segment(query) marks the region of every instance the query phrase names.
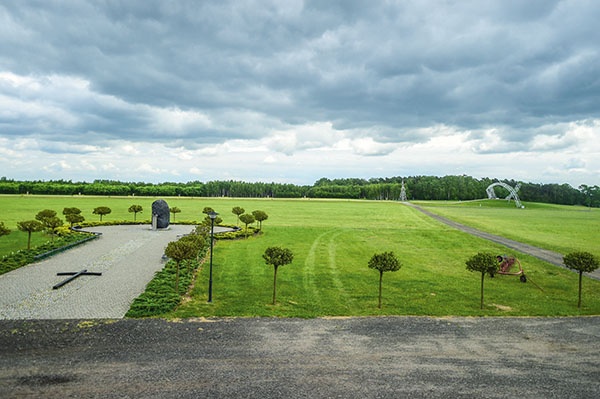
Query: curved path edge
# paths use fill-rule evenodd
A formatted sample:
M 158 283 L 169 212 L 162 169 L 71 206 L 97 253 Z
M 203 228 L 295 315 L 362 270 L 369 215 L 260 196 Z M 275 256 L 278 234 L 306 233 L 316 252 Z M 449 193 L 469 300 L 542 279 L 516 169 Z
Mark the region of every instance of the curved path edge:
M 563 255 L 553 251 L 541 248 L 482 231 L 462 224 L 451 220 L 424 209 L 417 205 L 407 202 L 403 202 L 403 204 L 418 210 L 426 215 L 435 219 L 449 226 L 475 236 L 503 245 L 507 247 L 532 256 L 549 263 L 567 269 L 563 261 Z M 600 269 L 590 273 L 586 273 L 585 275 L 596 280 L 600 280 Z

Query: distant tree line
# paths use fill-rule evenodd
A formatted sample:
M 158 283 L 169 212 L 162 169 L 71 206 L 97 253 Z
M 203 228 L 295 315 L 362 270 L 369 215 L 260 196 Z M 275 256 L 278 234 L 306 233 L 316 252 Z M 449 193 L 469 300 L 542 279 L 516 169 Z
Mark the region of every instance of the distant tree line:
M 486 178 L 479 179 L 464 175 L 450 175 L 445 177 L 429 176 L 418 176 L 362 179 L 358 178 L 329 179 L 321 178 L 311 186 L 280 183 L 229 181 L 211 181 L 207 182 L 193 181 L 184 183 L 168 182 L 156 184 L 141 182 L 123 182 L 111 180 L 96 180 L 92 182 L 73 182 L 69 180 L 31 181 L 17 181 L 4 177 L 0 178 L 0 194 L 86 195 L 141 196 L 230 197 L 255 198 L 328 198 L 383 200 L 399 200 L 404 180 L 408 200 L 451 200 L 460 201 L 487 198 L 486 188 L 492 183 L 503 182 L 513 187 L 517 186 L 517 181 Z M 524 201 L 596 207 L 600 207 L 600 187 L 584 185 L 574 188 L 568 184 L 541 184 L 521 182 L 519 197 Z M 501 187 L 496 187 L 498 198 L 507 195 Z

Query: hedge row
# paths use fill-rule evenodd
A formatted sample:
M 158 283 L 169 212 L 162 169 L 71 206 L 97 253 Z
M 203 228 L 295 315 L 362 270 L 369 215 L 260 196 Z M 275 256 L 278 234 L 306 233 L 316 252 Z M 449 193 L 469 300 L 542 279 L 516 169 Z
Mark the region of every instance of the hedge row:
M 53 240 L 29 250 L 26 249 L 13 252 L 0 258 L 0 275 L 11 271 L 36 261 L 45 254 L 50 253 L 56 253 L 60 251 L 74 246 L 80 243 L 87 241 L 91 235 L 88 233 L 78 233 L 72 232 L 69 234 L 65 234 L 58 237 Z
M 155 273 L 154 277 L 148 284 L 144 292 L 134 300 L 129 310 L 125 316 L 132 318 L 138 318 L 156 316 L 172 311 L 178 306 L 191 285 L 195 274 L 200 264 L 199 259 L 204 259 L 208 251 L 208 246 L 203 248 L 196 259 L 181 262 L 179 273 L 179 291 L 175 292 L 176 272 L 176 262 L 172 260 L 168 261 L 163 269 Z

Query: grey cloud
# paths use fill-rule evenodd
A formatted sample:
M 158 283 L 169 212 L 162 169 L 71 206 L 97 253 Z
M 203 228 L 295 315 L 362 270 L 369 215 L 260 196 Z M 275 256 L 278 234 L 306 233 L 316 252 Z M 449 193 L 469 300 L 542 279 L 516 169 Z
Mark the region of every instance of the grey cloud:
M 66 75 L 89 81 L 89 98 L 68 98 L 69 93 L 47 93 L 47 102 L 78 119 L 71 127 L 44 123 L 50 120 L 38 115 L 14 123 L 2 117 L 3 134 L 79 135 L 89 131 L 102 138 L 160 141 L 179 140 L 193 146 L 226 141 L 233 138 L 262 138 L 281 126 L 330 121 L 336 129 L 360 133 L 371 127 L 370 137 L 381 143 L 421 142 L 427 139 L 417 129 L 442 124 L 472 131 L 498 125 L 502 142 L 527 145 L 540 126 L 600 116 L 599 35 L 594 17 L 600 14 L 600 3 L 587 1 L 492 1 L 436 2 L 302 1 L 114 2 L 12 2 L 1 6 L 0 69 L 27 76 Z M 153 129 L 155 107 L 204 113 L 212 122 L 209 126 L 195 125 L 172 133 Z M 23 92 L 15 93 L 0 87 L 0 95 L 23 97 Z

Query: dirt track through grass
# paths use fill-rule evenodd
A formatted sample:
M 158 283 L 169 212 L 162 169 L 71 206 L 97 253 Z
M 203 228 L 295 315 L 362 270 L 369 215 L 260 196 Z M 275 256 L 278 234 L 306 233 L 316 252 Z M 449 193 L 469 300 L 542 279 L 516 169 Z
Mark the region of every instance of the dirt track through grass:
M 563 261 L 563 255 L 556 252 L 519 242 L 503 237 L 491 234 L 456 222 L 431 212 L 421 207 L 407 202 L 406 205 L 410 206 L 435 219 L 445 224 L 457 229 L 476 236 L 505 246 L 523 253 L 525 253 L 552 264 L 561 267 L 566 268 Z M 586 273 L 586 276 L 600 281 L 600 269 L 590 273 Z

